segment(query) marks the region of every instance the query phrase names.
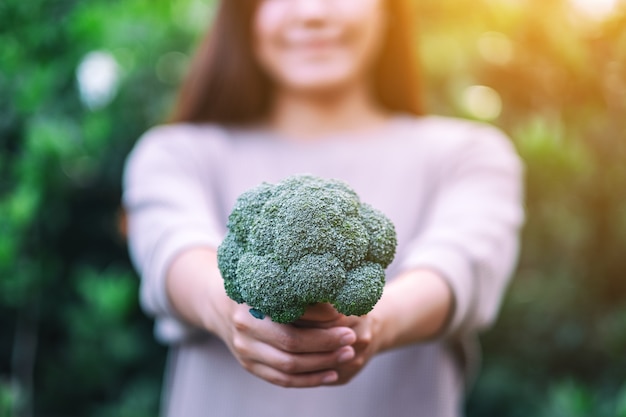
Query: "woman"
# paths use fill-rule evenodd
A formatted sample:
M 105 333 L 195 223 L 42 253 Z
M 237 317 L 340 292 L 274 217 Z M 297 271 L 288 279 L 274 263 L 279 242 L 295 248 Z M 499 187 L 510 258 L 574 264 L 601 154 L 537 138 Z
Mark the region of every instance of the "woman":
M 143 308 L 157 319 L 157 337 L 171 346 L 162 413 L 168 416 L 360 416 L 410 416 L 445 417 L 462 415 L 463 391 L 476 363 L 475 334 L 493 321 L 518 251 L 517 233 L 522 221 L 521 165 L 506 137 L 491 127 L 452 119 L 420 116 L 418 87 L 411 59 L 410 24 L 399 0 L 223 0 L 211 32 L 199 50 L 175 108 L 174 123 L 152 129 L 138 142 L 126 165 L 124 202 L 129 216 L 130 251 L 142 278 L 141 297 Z M 295 326 L 253 318 L 246 307 L 227 298 L 216 262 L 216 249 L 225 235 L 227 217 L 238 195 L 264 181 L 275 182 L 298 172 L 345 180 L 366 202 L 384 212 L 396 225 L 399 243 L 396 258 L 387 271 L 387 283 L 382 298 L 369 314 L 359 317 L 339 315 L 329 304 L 312 306 Z

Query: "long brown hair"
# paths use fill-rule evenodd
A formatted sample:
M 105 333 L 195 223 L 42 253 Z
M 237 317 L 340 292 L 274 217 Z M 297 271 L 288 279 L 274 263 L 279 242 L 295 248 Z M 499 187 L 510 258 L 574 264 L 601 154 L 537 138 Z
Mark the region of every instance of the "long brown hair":
M 200 45 L 192 62 L 189 72 L 184 80 L 170 122 L 213 122 L 225 124 L 247 123 L 263 117 L 268 110 L 271 101 L 272 87 L 270 80 L 258 64 L 254 55 L 252 41 L 252 20 L 259 0 L 222 0 L 212 27 Z M 375 97 L 383 107 L 391 111 L 423 114 L 421 91 L 416 64 L 414 35 L 412 21 L 413 9 L 406 4 L 407 0 L 386 0 L 389 14 L 389 21 L 381 53 L 374 65 L 373 72 L 373 88 Z

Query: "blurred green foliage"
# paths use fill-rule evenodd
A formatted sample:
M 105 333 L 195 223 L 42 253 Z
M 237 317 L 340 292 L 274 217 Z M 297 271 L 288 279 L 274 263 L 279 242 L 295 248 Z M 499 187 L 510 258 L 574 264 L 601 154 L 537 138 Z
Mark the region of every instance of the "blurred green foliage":
M 2 0 L 0 10 L 0 416 L 154 416 L 157 412 L 166 350 L 153 341 L 150 321 L 141 314 L 137 302 L 138 284 L 119 231 L 120 182 L 124 158 L 143 130 L 163 120 L 194 46 L 213 12 L 213 0 L 175 0 L 164 2 L 141 0 Z M 576 14 L 567 0 L 418 0 L 419 55 L 423 63 L 427 103 L 434 113 L 490 120 L 511 135 L 527 166 L 527 222 L 519 268 L 495 328 L 484 336 L 484 369 L 471 395 L 467 408 L 469 416 L 626 417 L 626 255 L 626 56 L 626 13 L 618 12 L 600 22 Z

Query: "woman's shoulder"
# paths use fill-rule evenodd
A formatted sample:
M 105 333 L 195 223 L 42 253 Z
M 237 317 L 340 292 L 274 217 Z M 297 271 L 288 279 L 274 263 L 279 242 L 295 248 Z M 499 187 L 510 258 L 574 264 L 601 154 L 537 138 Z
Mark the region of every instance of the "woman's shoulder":
M 204 124 L 188 124 L 180 123 L 176 124 L 159 125 L 151 128 L 141 135 L 133 147 L 126 160 L 126 171 L 130 172 L 141 171 L 148 169 L 166 169 L 166 167 L 176 167 L 187 169 L 203 170 L 207 165 L 216 166 L 227 151 L 227 143 L 225 130 L 218 125 Z
M 138 140 L 136 144 L 136 148 L 156 148 L 165 149 L 176 153 L 191 150 L 198 152 L 208 147 L 214 147 L 225 141 L 226 133 L 225 129 L 221 126 L 216 124 L 176 123 L 170 124 L 157 125 L 147 130 Z
M 470 149 L 474 152 L 493 152 L 515 154 L 515 149 L 509 136 L 496 126 L 487 123 L 452 117 L 433 115 L 426 116 L 404 116 L 403 121 L 407 137 L 418 146 L 426 147 L 431 155 L 438 152 L 448 155 L 456 153 L 464 153 Z
M 443 145 L 448 144 L 471 142 L 479 140 L 509 140 L 506 134 L 495 126 L 487 123 L 452 117 L 435 115 L 419 116 L 409 116 L 405 115 L 401 117 L 407 127 L 414 135 L 424 139 L 434 141 Z

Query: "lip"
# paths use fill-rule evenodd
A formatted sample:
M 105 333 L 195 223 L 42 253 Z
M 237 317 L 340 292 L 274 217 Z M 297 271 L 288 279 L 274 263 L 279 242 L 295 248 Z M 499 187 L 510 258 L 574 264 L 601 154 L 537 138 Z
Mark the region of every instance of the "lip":
M 309 39 L 307 40 L 301 40 L 289 43 L 289 48 L 293 50 L 310 51 L 324 51 L 333 49 L 339 47 L 341 43 L 338 39 Z
M 286 33 L 284 39 L 287 45 L 293 48 L 312 49 L 324 49 L 336 47 L 342 44 L 344 39 L 342 31 L 334 29 L 325 29 L 323 30 L 316 31 L 294 30 L 296 31 Z
M 294 44 L 294 46 L 298 47 L 313 48 L 323 48 L 332 47 L 337 45 L 340 43 L 336 40 L 326 39 L 312 39 L 314 40 L 301 41 Z

